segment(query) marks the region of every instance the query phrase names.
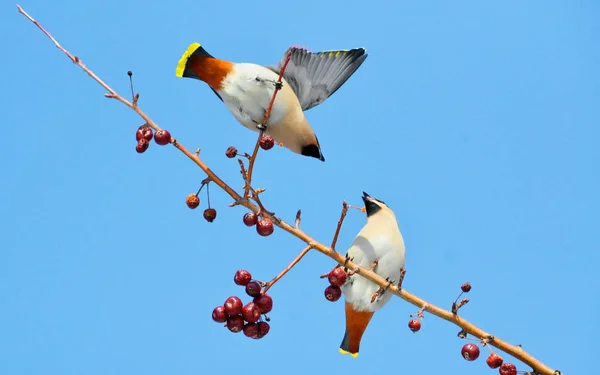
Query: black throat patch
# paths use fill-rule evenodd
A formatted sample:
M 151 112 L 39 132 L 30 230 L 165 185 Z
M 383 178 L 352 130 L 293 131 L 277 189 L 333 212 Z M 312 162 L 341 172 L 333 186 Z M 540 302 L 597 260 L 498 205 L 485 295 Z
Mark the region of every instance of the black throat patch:
M 318 145 L 311 144 L 311 145 L 304 146 L 301 151 L 302 155 L 316 158 L 322 161 L 326 161 L 325 160 L 322 154 Z
M 363 201 L 365 202 L 365 206 L 367 217 L 369 217 L 374 214 L 381 210 L 381 206 L 380 206 L 376 203 L 370 200 L 366 199 Z

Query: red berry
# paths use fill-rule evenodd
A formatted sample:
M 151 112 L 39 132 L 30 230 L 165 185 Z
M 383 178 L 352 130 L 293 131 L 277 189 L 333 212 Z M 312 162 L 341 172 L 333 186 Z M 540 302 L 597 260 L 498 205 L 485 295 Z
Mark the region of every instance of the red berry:
M 136 141 L 138 141 L 141 139 L 146 139 L 147 141 L 151 141 L 153 137 L 153 134 L 152 129 L 149 125 L 145 124 L 139 127 L 136 132 Z
M 468 293 L 471 289 L 471 287 L 470 283 L 467 282 L 461 285 L 461 289 L 464 293 Z
M 238 285 L 245 286 L 251 281 L 252 278 L 251 273 L 245 270 L 241 269 L 237 271 L 236 272 L 234 276 L 234 283 Z
M 501 357 L 495 353 L 491 353 L 486 360 L 487 365 L 492 369 L 494 369 L 499 367 L 502 365 L 503 361 L 502 357 Z
M 245 321 L 249 323 L 257 323 L 260 318 L 261 314 L 260 309 L 256 303 L 252 302 L 247 303 L 242 309 L 242 316 Z
M 194 209 L 198 207 L 200 202 L 200 200 L 198 196 L 196 194 L 192 193 L 193 194 L 189 194 L 186 198 L 186 202 L 187 206 L 191 209 Z
M 266 135 L 261 138 L 259 143 L 261 148 L 265 150 L 267 150 L 271 149 L 274 145 L 274 140 L 272 136 Z
M 258 324 L 254 323 L 248 323 L 243 327 L 243 331 L 244 335 L 250 338 L 254 339 L 258 339 L 259 333 Z
M 504 363 L 500 366 L 499 371 L 500 375 L 515 375 L 517 374 L 517 370 L 515 365 L 511 363 Z
M 160 145 L 166 145 L 171 142 L 171 137 L 170 133 L 166 130 L 160 130 L 155 133 L 154 139 L 155 137 L 155 142 Z
M 225 311 L 228 315 L 230 317 L 241 314 L 242 309 L 243 305 L 241 299 L 235 296 L 231 296 L 233 297 L 230 297 L 225 301 L 224 306 Z
M 421 323 L 419 320 L 415 319 L 411 320 L 410 320 L 408 324 L 409 329 L 413 332 L 415 332 L 419 331 L 421 327 Z
M 242 331 L 244 326 L 244 322 L 242 318 L 242 317 L 236 315 L 236 316 L 229 317 L 227 320 L 227 328 L 232 332 L 237 333 Z
M 347 274 L 346 273 L 343 269 L 342 267 L 335 267 L 328 275 L 328 281 L 329 281 L 331 285 L 340 287 L 345 284 L 347 278 Z
M 217 211 L 213 208 L 208 208 L 204 211 L 203 216 L 207 222 L 213 222 L 215 219 L 217 215 Z
M 244 224 L 249 227 L 256 225 L 258 221 L 258 216 L 253 212 L 249 212 L 244 215 L 243 220 Z
M 212 313 L 212 318 L 215 322 L 219 323 L 223 323 L 226 322 L 228 317 L 224 306 L 219 306 L 215 307 Z
M 270 330 L 270 325 L 266 322 L 262 322 L 262 321 L 257 324 L 258 328 L 258 337 L 256 338 L 260 339 L 267 335 L 268 334 Z
M 267 294 L 262 294 L 254 298 L 253 302 L 256 303 L 259 308 L 261 313 L 264 314 L 269 313 L 272 309 L 273 305 L 273 301 L 271 297 Z
M 258 222 L 256 226 L 256 229 L 259 235 L 264 236 L 268 236 L 272 234 L 274 230 L 274 227 L 272 221 L 268 218 L 263 218 L 258 221 Z
M 324 294 L 326 299 L 332 302 L 338 301 L 342 294 L 342 293 L 341 289 L 337 286 L 331 285 L 325 289 Z
M 237 149 L 235 147 L 231 146 L 227 148 L 226 152 L 226 156 L 229 158 L 235 158 L 233 157 L 237 156 Z
M 245 289 L 247 294 L 252 297 L 256 297 L 260 295 L 261 289 L 261 287 L 259 283 L 255 281 L 252 281 L 247 284 Z
M 138 153 L 142 153 L 146 151 L 147 150 L 149 146 L 149 142 L 145 139 L 143 138 L 139 140 L 136 146 L 136 150 Z
M 463 346 L 461 350 L 461 353 L 464 359 L 468 361 L 473 361 L 477 359 L 479 357 L 480 351 L 478 346 L 472 343 L 468 343 Z

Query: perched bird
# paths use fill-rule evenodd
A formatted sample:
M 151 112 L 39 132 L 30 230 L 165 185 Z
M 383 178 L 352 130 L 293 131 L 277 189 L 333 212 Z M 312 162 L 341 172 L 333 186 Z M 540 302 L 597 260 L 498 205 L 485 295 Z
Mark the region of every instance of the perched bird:
M 266 125 L 266 133 L 272 136 L 276 141 L 295 153 L 324 160 L 318 140 L 304 114 L 305 111 L 323 102 L 342 86 L 353 73 L 357 70 L 367 57 L 366 51 L 362 48 L 314 53 L 295 47 L 288 49 L 276 67 L 270 67 L 249 63 L 235 63 L 212 57 L 199 43 L 192 43 L 182 56 L 176 68 L 176 76 L 197 79 L 205 82 L 225 104 L 241 124 L 254 131 L 264 130 L 262 122 L 278 82 L 279 74 L 291 50 L 291 58 L 284 72 L 281 89 L 276 98 Z
M 376 273 L 391 282 L 396 282 L 400 280 L 401 271 L 405 264 L 405 247 L 403 237 L 400 231 L 397 220 L 392 210 L 382 201 L 370 196 L 363 191 L 363 199 L 365 206 L 367 218 L 367 222 L 355 238 L 347 253 L 347 257 L 360 266 L 371 269 Z M 345 298 L 346 331 L 340 346 L 340 354 L 350 354 L 353 358 L 358 356 L 361 339 L 374 313 L 385 305 L 391 298 L 391 293 L 382 293 L 371 303 L 373 295 L 382 291 L 376 284 L 359 275 L 352 275 L 341 288 Z

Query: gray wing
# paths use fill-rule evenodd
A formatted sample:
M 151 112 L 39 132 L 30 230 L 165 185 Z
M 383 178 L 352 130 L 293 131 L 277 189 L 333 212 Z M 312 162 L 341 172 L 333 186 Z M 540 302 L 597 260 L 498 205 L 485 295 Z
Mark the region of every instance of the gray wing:
M 276 68 L 269 68 L 278 74 L 285 63 L 289 51 L 291 50 L 291 58 L 284 72 L 284 78 L 295 92 L 303 110 L 307 110 L 321 103 L 336 92 L 360 66 L 368 56 L 364 48 L 359 48 L 348 50 L 326 51 L 313 53 L 301 48 L 291 47 L 283 56 Z

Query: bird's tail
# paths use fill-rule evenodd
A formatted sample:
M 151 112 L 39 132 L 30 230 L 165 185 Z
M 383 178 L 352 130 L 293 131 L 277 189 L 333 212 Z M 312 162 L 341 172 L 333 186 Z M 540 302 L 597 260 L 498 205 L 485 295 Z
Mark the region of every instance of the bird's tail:
M 340 345 L 340 349 L 339 350 L 342 355 L 350 354 L 355 359 L 359 353 L 360 342 L 364 332 L 366 329 L 374 313 L 371 311 L 356 311 L 351 303 L 346 302 L 345 308 L 346 316 L 346 329 L 344 337 Z
M 182 56 L 177 65 L 176 72 L 176 76 L 179 77 L 194 78 L 199 79 L 195 72 L 189 68 L 188 64 L 191 57 L 199 56 L 212 58 L 213 56 L 208 53 L 199 43 L 196 42 L 191 44 Z

